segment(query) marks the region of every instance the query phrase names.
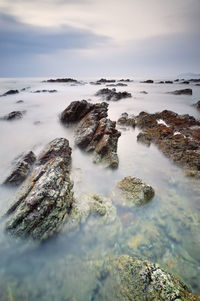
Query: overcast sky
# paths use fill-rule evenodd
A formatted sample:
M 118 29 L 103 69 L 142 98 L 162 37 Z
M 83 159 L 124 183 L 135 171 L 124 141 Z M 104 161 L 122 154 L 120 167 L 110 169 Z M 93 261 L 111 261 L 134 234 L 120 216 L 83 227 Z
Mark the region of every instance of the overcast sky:
M 200 0 L 63 0 L 0 0 L 0 77 L 65 76 L 82 78 L 86 77 L 113 76 L 126 77 L 155 76 L 171 76 L 186 72 L 200 73 Z

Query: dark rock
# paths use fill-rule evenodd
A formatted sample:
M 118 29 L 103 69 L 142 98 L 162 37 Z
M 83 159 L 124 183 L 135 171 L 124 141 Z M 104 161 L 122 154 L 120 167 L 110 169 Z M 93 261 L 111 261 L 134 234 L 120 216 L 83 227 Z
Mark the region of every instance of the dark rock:
M 149 185 L 145 183 L 140 179 L 135 177 L 125 177 L 119 182 L 117 184 L 113 192 L 112 193 L 112 200 L 120 206 L 130 207 L 143 205 L 150 201 L 153 197 L 154 196 L 154 192 L 153 188 Z
M 23 100 L 19 100 L 15 103 L 24 103 L 24 101 Z
M 73 201 L 72 184 L 69 177 L 69 173 L 71 161 L 71 149 L 67 140 L 63 138 L 57 138 L 48 144 L 37 160 L 35 165 L 32 171 L 18 192 L 14 199 L 13 204 L 7 212 L 7 216 L 8 220 L 6 224 L 6 230 L 12 235 L 23 238 L 29 237 L 38 240 L 43 240 L 51 236 L 56 233 L 61 229 L 69 214 L 71 206 Z
M 4 116 L 2 119 L 5 120 L 11 120 L 20 119 L 24 116 L 22 115 L 27 111 L 14 111 L 10 113 L 9 114 Z
M 7 96 L 10 95 L 17 94 L 20 92 L 17 90 L 10 90 L 6 92 L 1 96 Z
M 189 84 L 191 82 L 187 81 L 183 81 L 183 82 L 180 83 L 182 84 Z
M 168 80 L 164 82 L 167 84 L 173 84 L 173 81 L 170 81 Z
M 200 86 L 200 84 L 195 84 L 195 86 Z
M 122 113 L 121 117 L 118 119 L 117 123 L 121 125 L 132 126 L 134 129 L 136 124 L 136 123 L 134 115 L 133 117 L 129 117 L 127 113 Z
M 116 89 L 112 88 L 114 89 L 103 88 L 105 89 L 101 89 L 94 95 L 96 96 L 100 96 L 107 101 L 117 101 L 123 98 L 127 98 L 132 97 L 131 93 L 125 92 L 127 91 L 121 92 L 116 92 Z
M 90 82 L 91 85 L 101 85 L 101 83 L 99 82 Z
M 116 130 L 116 123 L 106 118 L 107 116 L 108 104 L 104 102 L 95 104 L 88 103 L 85 99 L 84 101 L 79 101 L 73 102 L 62 112 L 60 118 L 62 123 L 67 124 L 79 121 L 75 131 L 75 144 L 79 147 L 87 152 L 93 151 L 95 158 L 94 160 L 96 163 L 101 162 L 105 162 L 106 166 L 114 168 L 118 166 L 117 146 L 117 142 L 120 135 L 120 132 Z
M 110 87 L 123 87 L 128 85 L 123 83 L 122 83 L 119 83 L 115 84 L 108 84 L 105 86 Z
M 47 93 L 45 92 L 53 93 L 57 92 L 57 90 L 35 90 L 37 91 L 33 91 L 33 93 Z
M 56 83 L 54 82 L 61 83 L 80 83 L 76 80 L 71 78 L 59 78 L 55 79 L 50 79 L 42 82 Z
M 194 104 L 192 105 L 198 110 L 200 110 L 200 100 Z
M 196 79 L 190 79 L 187 81 L 194 82 L 195 83 L 200 82 L 200 78 Z
M 200 173 L 200 121 L 196 120 L 194 117 L 187 114 L 183 115 L 178 115 L 178 114 L 168 110 L 163 111 L 155 114 L 150 114 L 142 112 L 136 117 L 137 125 L 138 126 L 143 129 L 143 132 L 137 136 L 138 141 L 146 143 L 148 145 L 153 142 L 162 150 L 164 154 L 177 164 L 191 171 L 191 169 L 197 178 Z
M 81 100 L 83 101 L 75 101 L 70 104 L 61 114 L 60 119 L 62 123 L 67 124 L 80 121 L 84 116 L 94 108 L 94 105 L 89 103 L 85 100 Z
M 21 90 L 21 91 L 25 91 L 31 88 L 32 87 L 26 87 L 22 89 Z
M 119 82 L 133 82 L 133 80 L 127 79 L 120 79 Z
M 97 83 L 104 83 L 102 84 L 109 83 L 113 83 L 117 81 L 113 79 L 110 80 L 102 78 L 99 80 L 97 80 Z
M 148 94 L 148 92 L 144 91 L 140 91 L 141 94 Z
M 167 92 L 174 95 L 192 95 L 192 89 L 189 88 L 189 89 L 176 90 L 171 92 Z
M 154 81 L 152 80 L 147 80 L 145 81 L 140 82 L 142 83 L 154 83 Z
M 160 81 L 159 84 L 164 84 L 164 81 Z
M 174 80 L 174 82 L 179 82 L 179 79 L 175 79 L 177 80 Z
M 6 179 L 3 184 L 13 184 L 18 185 L 22 183 L 29 173 L 34 162 L 35 162 L 36 158 L 35 154 L 31 151 L 26 154 L 19 160 L 11 173 Z

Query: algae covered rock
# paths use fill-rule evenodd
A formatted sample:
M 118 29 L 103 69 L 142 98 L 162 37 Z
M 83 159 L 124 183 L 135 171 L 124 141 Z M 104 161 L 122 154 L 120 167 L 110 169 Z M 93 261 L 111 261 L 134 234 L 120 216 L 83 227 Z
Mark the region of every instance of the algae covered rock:
M 116 300 L 151 301 L 161 300 L 165 301 L 180 300 L 184 301 L 188 300 L 200 300 L 198 296 L 192 295 L 184 282 L 180 278 L 165 271 L 157 264 L 152 263 L 148 261 L 142 261 L 136 258 L 126 255 L 122 255 L 117 258 L 109 261 L 106 266 L 108 275 L 104 283 L 104 287 L 101 292 L 102 300 Z M 100 300 L 100 298 L 96 298 L 95 300 Z M 109 298 L 109 292 L 110 294 L 110 299 Z
M 8 220 L 6 224 L 6 230 L 11 234 L 18 237 L 28 237 L 39 240 L 43 240 L 59 231 L 66 219 L 73 201 L 72 182 L 70 181 L 69 172 L 71 160 L 71 149 L 68 140 L 63 138 L 57 138 L 48 144 L 37 160 L 35 165 L 31 173 L 17 193 L 15 197 L 12 205 L 6 213 Z
M 152 199 L 154 195 L 154 191 L 152 187 L 149 185 L 145 183 L 140 179 L 135 177 L 129 177 L 131 176 L 123 178 L 120 182 L 118 182 L 113 192 L 112 193 L 112 198 L 114 202 L 121 206 L 129 207 L 136 206 L 144 205 L 145 204 Z

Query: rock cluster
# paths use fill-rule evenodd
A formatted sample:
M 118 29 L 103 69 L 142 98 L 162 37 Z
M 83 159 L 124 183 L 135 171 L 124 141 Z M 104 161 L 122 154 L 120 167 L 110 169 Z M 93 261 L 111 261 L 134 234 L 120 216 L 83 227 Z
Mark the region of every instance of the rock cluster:
M 189 89 L 174 90 L 176 91 L 167 92 L 174 95 L 192 95 L 192 89 L 188 88 Z
M 61 229 L 68 216 L 73 200 L 73 194 L 72 189 L 73 185 L 69 177 L 69 173 L 71 161 L 71 149 L 67 140 L 63 138 L 57 138 L 47 145 L 47 146 L 37 159 L 32 171 L 17 193 L 13 202 L 6 215 L 8 219 L 6 223 L 6 230 L 12 235 L 23 238 L 29 237 L 33 239 L 43 240 L 53 235 Z
M 120 118 L 118 119 L 117 123 L 121 125 L 130 126 L 134 128 L 136 124 L 135 118 L 134 116 L 130 116 L 126 113 L 122 113 Z
M 185 167 L 187 169 L 192 171 L 191 175 L 192 174 L 198 177 L 200 168 L 200 122 L 193 117 L 188 115 L 179 115 L 171 111 L 165 110 L 160 113 L 153 114 L 149 114 L 145 112 L 141 112 L 136 118 L 137 126 L 143 130 L 137 137 L 138 141 L 140 141 L 149 144 L 153 141 L 162 150 L 164 154 L 171 158 L 174 162 L 181 166 Z
M 116 92 L 116 90 L 114 87 L 113 89 L 103 88 L 96 92 L 95 96 L 101 96 L 104 100 L 109 101 L 117 101 L 124 98 L 128 98 L 132 97 L 131 93 L 125 91 L 123 92 Z
M 109 167 L 115 168 L 118 166 L 117 145 L 118 140 L 120 133 L 116 128 L 116 122 L 112 121 L 105 117 L 107 117 L 108 104 L 104 102 L 95 104 L 91 104 L 84 100 L 73 102 L 62 112 L 60 118 L 61 122 L 65 124 L 69 124 L 73 122 L 78 122 L 75 132 L 75 144 L 87 152 L 94 151 L 94 160 L 97 164 L 99 162 L 103 162 Z
M 47 93 L 45 92 L 54 93 L 58 91 L 54 89 L 55 90 L 48 90 L 45 89 L 41 90 L 37 90 L 32 92 L 35 93 Z
M 56 83 L 56 82 L 59 83 L 78 83 L 78 81 L 74 79 L 70 78 L 59 78 L 55 79 L 50 79 L 43 82 Z

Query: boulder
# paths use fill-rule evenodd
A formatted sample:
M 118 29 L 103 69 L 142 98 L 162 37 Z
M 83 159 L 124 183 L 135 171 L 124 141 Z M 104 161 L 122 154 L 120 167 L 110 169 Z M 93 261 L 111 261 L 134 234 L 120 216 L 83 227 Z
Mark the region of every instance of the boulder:
M 13 201 L 11 206 L 7 212 L 6 216 L 7 220 L 6 225 L 6 231 L 10 233 L 11 235 L 22 238 L 31 238 L 39 241 L 46 239 L 56 233 L 61 229 L 69 214 L 71 206 L 73 202 L 73 194 L 72 189 L 73 185 L 70 180 L 69 173 L 71 161 L 71 149 L 68 140 L 63 138 L 58 138 L 50 142 L 39 156 L 31 173 L 20 188 Z
M 173 81 L 170 81 L 168 80 L 164 82 L 167 84 L 173 84 Z
M 149 185 L 145 183 L 140 179 L 135 177 L 129 177 L 131 176 L 123 178 L 121 181 L 120 180 L 117 184 L 115 188 L 112 193 L 112 198 L 115 203 L 116 203 L 120 206 L 129 207 L 140 206 L 145 204 L 150 201 L 153 197 L 154 196 L 154 192 L 153 188 Z
M 74 79 L 70 78 L 59 78 L 55 79 L 50 79 L 42 82 L 57 83 L 78 83 L 78 81 Z
M 0 96 L 5 96 L 17 94 L 20 92 L 17 90 L 10 90 L 6 92 L 2 95 Z
M 174 95 L 192 95 L 192 89 L 188 88 L 189 89 L 174 90 L 176 91 L 167 92 Z
M 125 92 L 127 91 L 121 92 L 116 92 L 116 89 L 114 88 L 112 89 L 104 88 L 97 91 L 98 92 L 94 95 L 96 96 L 100 96 L 107 101 L 117 101 L 124 98 L 128 98 L 132 97 L 131 93 Z
M 134 115 L 133 117 L 128 117 L 130 116 L 126 113 L 122 113 L 121 117 L 118 119 L 117 123 L 121 125 L 130 126 L 134 128 L 135 128 L 136 123 Z
M 21 158 L 16 164 L 16 165 L 9 176 L 6 179 L 3 184 L 10 184 L 19 185 L 26 178 L 30 171 L 36 159 L 36 158 L 35 154 L 31 151 L 30 151 Z
M 155 82 L 152 80 L 147 80 L 145 81 L 140 82 L 143 83 L 150 83 L 150 84 Z
M 24 116 L 22 115 L 27 111 L 13 111 L 11 112 L 7 115 L 6 115 L 0 119 L 11 121 L 9 120 L 12 120 L 20 119 Z

